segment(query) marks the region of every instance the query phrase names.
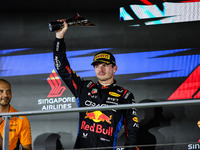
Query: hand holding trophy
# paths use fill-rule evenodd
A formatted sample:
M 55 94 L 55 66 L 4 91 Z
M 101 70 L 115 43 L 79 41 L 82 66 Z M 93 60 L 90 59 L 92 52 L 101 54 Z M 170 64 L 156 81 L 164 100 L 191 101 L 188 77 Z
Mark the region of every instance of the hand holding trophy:
M 66 20 L 66 24 L 67 22 L 68 26 L 95 26 L 93 23 L 89 22 L 89 20 L 82 17 L 78 14 L 75 16 L 71 18 L 67 19 Z M 63 28 L 63 22 L 55 21 L 53 22 L 49 22 L 49 30 L 52 32 L 60 29 Z

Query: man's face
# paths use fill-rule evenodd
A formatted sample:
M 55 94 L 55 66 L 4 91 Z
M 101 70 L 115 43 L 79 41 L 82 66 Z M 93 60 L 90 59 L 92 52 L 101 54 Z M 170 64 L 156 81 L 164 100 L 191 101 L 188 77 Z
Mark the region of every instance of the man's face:
M 117 70 L 117 66 L 116 65 L 114 66 L 111 64 L 108 65 L 104 63 L 96 63 L 94 66 L 96 75 L 98 79 L 99 82 L 105 84 L 111 84 L 113 82 L 114 74 Z
M 12 97 L 11 88 L 9 84 L 5 82 L 1 81 L 0 82 L 0 104 L 1 106 L 5 106 L 9 105 L 10 102 Z

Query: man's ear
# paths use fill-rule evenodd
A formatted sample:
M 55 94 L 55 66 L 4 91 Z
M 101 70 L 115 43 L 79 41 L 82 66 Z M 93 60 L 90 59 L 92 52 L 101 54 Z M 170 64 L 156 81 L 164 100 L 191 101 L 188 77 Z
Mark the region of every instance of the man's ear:
M 116 64 L 114 67 L 114 74 L 116 72 L 118 68 Z

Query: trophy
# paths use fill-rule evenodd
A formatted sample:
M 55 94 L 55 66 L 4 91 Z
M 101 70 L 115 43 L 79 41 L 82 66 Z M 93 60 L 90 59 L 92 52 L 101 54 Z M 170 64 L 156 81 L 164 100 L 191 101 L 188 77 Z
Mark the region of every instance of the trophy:
M 84 18 L 78 14 L 77 15 L 71 18 L 65 20 L 69 27 L 70 26 L 96 26 L 88 20 L 89 19 Z M 63 22 L 53 21 L 55 22 L 49 22 L 49 29 L 51 32 L 56 31 L 62 28 L 63 28 L 64 24 L 63 26 Z

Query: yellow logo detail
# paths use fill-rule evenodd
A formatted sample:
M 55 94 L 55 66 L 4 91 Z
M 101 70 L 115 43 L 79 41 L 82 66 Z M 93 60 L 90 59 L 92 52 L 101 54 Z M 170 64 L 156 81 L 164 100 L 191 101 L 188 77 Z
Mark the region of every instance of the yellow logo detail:
M 57 76 L 56 72 L 53 68 L 52 73 L 52 74 L 56 74 L 52 77 L 48 77 L 47 80 L 55 80 L 60 79 L 59 76 Z
M 77 77 L 79 77 L 79 75 L 77 75 L 75 71 L 72 70 L 74 74 L 76 74 Z
M 103 113 L 100 111 L 95 111 L 93 112 L 86 112 L 86 114 L 85 118 L 88 118 L 94 121 L 95 122 L 102 122 L 106 121 L 107 123 L 111 124 L 112 115 L 108 116 Z
M 197 124 L 200 129 L 200 119 L 197 123 Z
M 109 60 L 110 59 L 110 55 L 108 54 L 101 53 L 101 54 L 96 55 L 94 59 L 94 61 L 100 58 L 108 59 Z
M 113 92 L 109 92 L 110 95 L 116 97 L 120 97 L 121 95 L 117 93 Z
M 133 120 L 134 121 L 138 123 L 138 118 L 136 117 L 134 117 Z

